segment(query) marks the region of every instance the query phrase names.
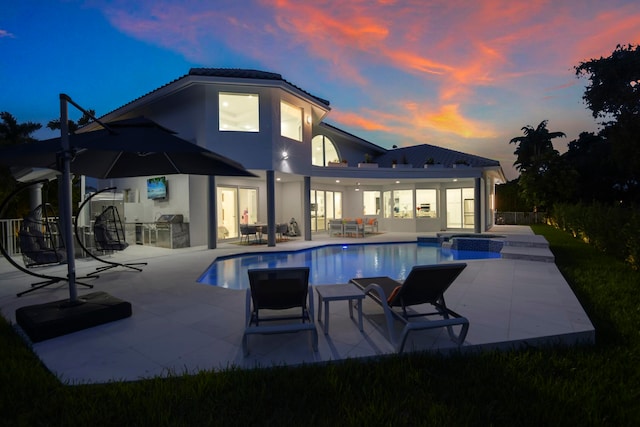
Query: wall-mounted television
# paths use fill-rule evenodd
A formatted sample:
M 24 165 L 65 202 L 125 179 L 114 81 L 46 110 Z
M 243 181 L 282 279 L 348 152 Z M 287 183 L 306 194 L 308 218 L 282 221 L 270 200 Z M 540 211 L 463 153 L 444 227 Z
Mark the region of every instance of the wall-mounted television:
M 154 200 L 162 200 L 167 198 L 167 181 L 165 176 L 161 177 L 149 178 L 147 181 L 147 198 Z

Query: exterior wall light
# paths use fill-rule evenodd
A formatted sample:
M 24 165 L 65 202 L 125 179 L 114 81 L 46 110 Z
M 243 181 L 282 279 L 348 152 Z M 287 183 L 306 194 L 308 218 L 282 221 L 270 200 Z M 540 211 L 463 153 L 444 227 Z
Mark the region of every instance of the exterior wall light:
M 282 151 L 281 155 L 282 160 L 287 160 L 289 156 L 288 157 L 288 152 L 286 151 Z

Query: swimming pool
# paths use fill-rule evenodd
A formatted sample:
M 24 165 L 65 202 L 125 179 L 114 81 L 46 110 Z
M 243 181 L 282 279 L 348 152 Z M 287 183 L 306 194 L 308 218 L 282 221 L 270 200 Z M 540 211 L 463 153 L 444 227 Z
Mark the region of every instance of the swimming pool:
M 314 285 L 346 283 L 352 278 L 363 277 L 388 276 L 398 280 L 404 280 L 413 266 L 417 265 L 432 264 L 455 260 L 500 258 L 500 253 L 489 251 L 471 251 L 442 248 L 437 243 L 407 243 L 330 245 L 296 251 L 251 253 L 217 258 L 198 280 L 198 282 L 232 289 L 245 289 L 249 287 L 247 270 L 254 268 L 268 268 L 302 266 L 310 267 L 310 284 Z

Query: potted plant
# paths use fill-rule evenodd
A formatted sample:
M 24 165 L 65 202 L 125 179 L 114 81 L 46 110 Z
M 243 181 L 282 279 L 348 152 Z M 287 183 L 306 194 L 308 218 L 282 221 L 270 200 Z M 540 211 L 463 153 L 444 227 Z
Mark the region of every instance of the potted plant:
M 424 165 L 424 168 L 442 168 L 442 164 L 438 162 L 435 161 L 434 158 L 431 157 L 427 159 Z
M 453 167 L 456 168 L 468 167 L 469 165 L 469 164 L 466 160 L 462 160 L 461 159 L 454 161 Z
M 379 164 L 371 162 L 371 157 L 369 153 L 365 153 L 364 158 L 364 162 L 362 163 L 358 163 L 358 167 L 361 168 L 377 168 Z
M 393 168 L 411 168 L 413 167 L 412 164 L 409 164 L 405 155 L 403 155 L 402 159 L 400 164 L 397 163 L 393 165 Z

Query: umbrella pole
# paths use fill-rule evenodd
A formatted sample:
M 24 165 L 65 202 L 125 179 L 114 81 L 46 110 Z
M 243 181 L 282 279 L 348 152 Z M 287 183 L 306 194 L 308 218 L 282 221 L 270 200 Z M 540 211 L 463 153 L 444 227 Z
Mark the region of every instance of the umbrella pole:
M 63 229 L 65 246 L 66 248 L 69 291 L 69 303 L 74 304 L 78 303 L 76 280 L 74 242 L 72 231 L 72 185 L 70 169 L 71 157 L 71 151 L 68 130 L 68 108 L 66 95 L 60 94 L 60 124 L 61 128 L 62 162 L 62 190 L 59 199 L 61 217 L 64 225 Z

